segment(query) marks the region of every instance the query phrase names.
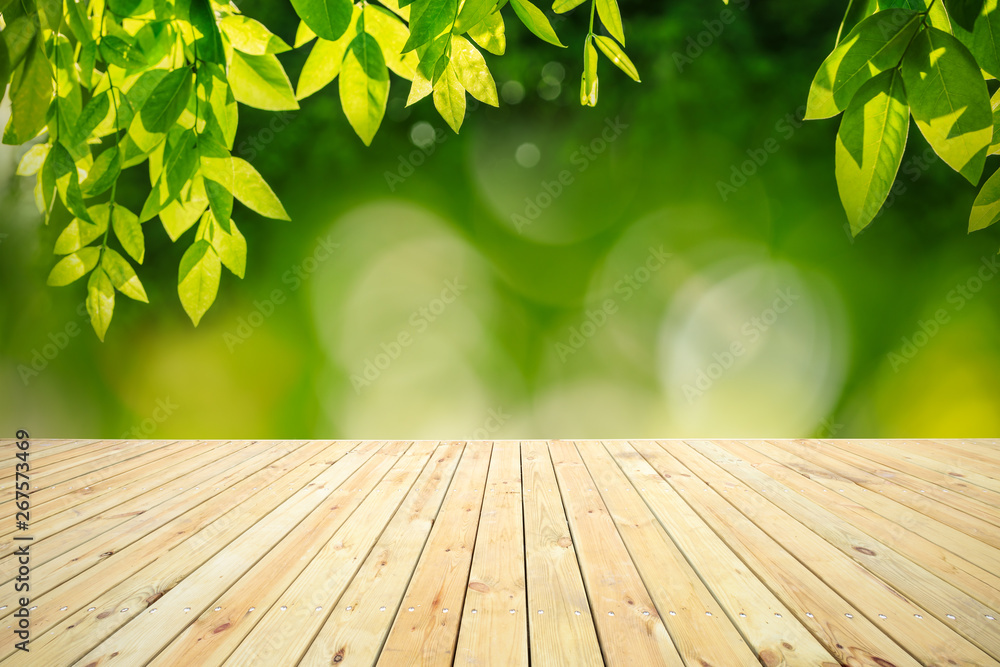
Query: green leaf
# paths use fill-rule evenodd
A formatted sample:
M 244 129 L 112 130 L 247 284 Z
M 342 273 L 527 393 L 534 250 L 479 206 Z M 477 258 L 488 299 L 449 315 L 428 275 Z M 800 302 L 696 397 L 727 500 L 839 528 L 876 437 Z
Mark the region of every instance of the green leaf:
M 596 34 L 595 39 L 597 45 L 604 54 L 620 69 L 636 82 L 640 82 L 639 74 L 635 66 L 622 49 L 614 40 L 608 37 Z
M 12 70 L 10 55 L 5 39 L 0 34 L 0 96 L 1 98 L 10 79 L 10 75 Z
M 319 39 L 313 47 L 301 71 L 296 90 L 296 98 L 301 100 L 315 93 L 330 83 L 337 77 L 341 70 L 345 52 L 355 37 L 354 28 L 349 28 L 342 37 L 334 41 Z M 352 20 L 352 27 L 361 15 L 361 10 L 356 7 Z
M 360 33 L 352 42 L 344 58 L 339 84 L 341 102 L 346 116 L 354 130 L 366 145 L 370 145 L 382 121 L 387 103 L 389 86 L 388 71 L 379 46 L 375 38 L 366 33 Z
M 844 110 L 857 90 L 867 81 L 880 72 L 897 65 L 920 24 L 921 14 L 905 9 L 887 9 L 860 22 L 823 62 L 813 80 L 809 93 L 805 119 L 818 119 L 832 117 Z
M 976 20 L 983 11 L 984 0 L 943 0 L 949 15 L 956 24 L 968 31 L 973 31 Z
M 115 300 L 113 284 L 103 269 L 97 269 L 91 276 L 88 282 L 88 292 L 86 300 L 86 307 L 91 319 L 91 323 L 99 339 L 103 342 L 113 315 Z
M 18 165 L 17 171 L 17 175 L 22 176 L 30 176 L 36 174 L 43 166 L 51 148 L 51 144 L 45 143 L 40 143 L 32 146 L 22 157 Z
M 575 8 L 584 2 L 586 0 L 555 0 L 552 6 L 553 12 L 561 14 L 567 12 Z
M 967 46 L 975 58 L 979 67 L 991 76 L 996 77 L 1000 76 L 1000 11 L 997 11 L 997 0 L 986 0 L 984 4 L 981 19 L 976 22 L 971 33 L 959 27 L 954 30 L 955 36 Z
M 91 40 L 82 46 L 78 60 L 80 72 L 80 79 L 82 84 L 88 89 L 92 89 L 94 85 L 94 69 L 98 53 L 98 45 L 96 41 Z
M 560 41 L 546 15 L 528 0 L 511 0 L 510 4 L 521 21 L 529 30 L 541 39 L 556 46 L 565 47 Z
M 36 44 L 28 48 L 24 60 L 15 72 L 12 78 L 8 95 L 11 101 L 11 115 L 3 135 L 3 144 L 22 144 L 36 137 L 46 125 L 46 114 L 53 96 L 49 66 L 45 56 Z
M 291 47 L 280 38 L 272 33 L 260 22 L 242 15 L 227 15 L 222 18 L 219 25 L 228 38 L 234 49 L 253 55 L 275 54 L 289 51 Z
M 596 106 L 598 99 L 598 86 L 599 82 L 597 72 L 598 55 L 592 39 L 588 38 L 585 44 L 584 57 L 584 69 L 581 80 L 581 105 L 593 107 Z
M 292 0 L 293 7 L 298 15 L 307 26 L 319 37 L 330 41 L 334 41 L 343 35 L 350 23 L 353 7 L 351 0 Z
M 113 112 L 110 91 L 105 91 L 92 97 L 83 108 L 75 125 L 73 140 L 77 143 L 86 143 L 92 134 L 107 118 L 109 114 Z
M 154 178 L 156 182 L 140 214 L 140 221 L 144 222 L 156 215 L 170 203 L 178 198 L 185 185 L 194 177 L 199 165 L 199 154 L 197 148 L 197 137 L 193 130 L 177 130 L 169 134 L 164 154 L 162 167 Z M 151 176 L 153 176 L 153 165 L 151 161 Z
M 409 25 L 410 35 L 403 48 L 403 52 L 410 51 L 433 41 L 445 33 L 450 33 L 454 24 L 458 11 L 458 0 L 414 0 L 411 7 Z
M 995 171 L 984 184 L 973 204 L 969 222 L 969 233 L 977 231 L 990 226 L 1000 220 L 1000 171 Z
M 991 97 L 991 104 L 993 120 L 993 131 L 991 144 L 988 150 L 988 154 L 992 155 L 1000 152 L 1000 89 Z
M 220 32 L 210 0 L 190 0 L 189 20 L 196 33 L 194 47 L 197 58 L 202 61 L 224 64 L 225 60 L 225 55 Z
M 839 45 L 843 37 L 848 34 L 863 20 L 867 18 L 880 9 L 884 9 L 892 7 L 900 7 L 901 4 L 888 4 L 883 5 L 875 0 L 848 0 L 847 7 L 843 18 L 839 28 L 835 45 Z M 900 2 L 903 0 L 894 0 Z M 924 9 L 921 5 L 920 9 Z
M 193 88 L 193 74 L 190 68 L 172 70 L 163 77 L 149 95 L 142 106 L 139 115 L 144 129 L 150 133 L 165 133 L 175 124 L 186 107 Z
M 178 281 L 178 293 L 183 306 L 195 326 L 199 324 L 200 320 L 215 300 L 218 290 L 221 274 L 220 259 L 208 241 L 198 240 L 187 249 L 180 262 Z
M 108 190 L 117 180 L 121 172 L 121 159 L 118 146 L 112 146 L 101 153 L 95 160 L 86 178 L 81 184 L 81 189 L 86 196 L 94 197 Z
M 940 30 L 928 27 L 916 36 L 902 63 L 902 73 L 912 114 L 925 138 L 934 150 L 944 161 L 974 184 L 978 184 L 992 136 L 992 113 L 986 85 L 971 54 L 957 39 Z
M 247 246 L 245 238 L 237 228 L 235 222 L 231 222 L 228 230 L 222 228 L 211 212 L 207 212 L 202 220 L 202 226 L 206 229 L 205 239 L 210 242 L 218 255 L 223 265 L 242 280 L 245 274 L 247 254 Z
M 452 52 L 450 68 L 454 69 L 457 78 L 464 90 L 469 92 L 473 97 L 489 105 L 498 106 L 498 98 L 496 85 L 483 56 L 468 40 L 460 36 L 452 36 Z
M 87 15 L 87 1 L 79 2 L 76 0 L 66 0 L 65 4 L 68 11 L 67 14 L 71 31 L 81 45 L 84 45 L 93 41 L 92 32 L 92 26 Z
M 597 12 L 602 22 L 614 38 L 624 46 L 625 42 L 624 32 L 619 8 L 616 0 L 596 0 Z
M 316 34 L 312 31 L 304 21 L 300 21 L 296 34 L 294 42 L 294 48 L 298 48 L 304 45 L 310 41 L 316 38 Z
M 459 131 L 464 119 L 466 107 L 465 91 L 456 74 L 453 66 L 449 65 L 442 76 L 434 86 L 433 91 L 433 99 L 435 107 L 441 116 L 456 133 Z
M 58 143 L 52 146 L 43 168 L 43 178 L 49 183 L 55 184 L 61 198 L 67 209 L 76 216 L 86 221 L 91 222 L 84 200 L 79 181 L 79 176 L 75 162 L 65 147 Z
M 143 55 L 141 50 L 136 44 L 127 42 L 123 39 L 114 35 L 106 35 L 100 39 L 99 50 L 102 59 L 107 63 L 125 69 L 140 68 L 150 66 Z
M 505 27 L 502 16 L 499 10 L 488 15 L 481 21 L 469 29 L 467 34 L 484 49 L 496 55 L 504 55 L 506 46 Z
M 836 143 L 836 176 L 841 199 L 850 222 L 852 233 L 857 235 L 874 219 L 892 186 L 901 162 L 909 129 L 909 112 L 900 72 L 894 68 L 871 79 L 857 92 L 843 117 Z
M 267 110 L 293 110 L 299 107 L 287 76 L 276 56 L 272 54 L 257 56 L 234 51 L 228 75 L 229 81 L 235 99 L 239 102 L 255 108 Z
M 486 16 L 497 10 L 497 0 L 466 0 L 461 3 L 461 8 L 455 21 L 453 29 L 454 34 L 459 35 L 463 34 L 486 18 Z
M 290 220 L 289 216 L 272 190 L 252 165 L 241 158 L 233 157 L 232 159 L 234 174 L 234 195 L 241 203 L 262 216 L 274 219 Z
M 225 145 L 230 149 L 233 145 L 238 124 L 238 106 L 227 79 L 223 68 L 213 65 L 203 65 L 199 70 L 199 84 L 203 97 L 208 100 L 211 113 L 205 116 L 205 129 L 212 133 L 213 126 L 221 134 Z M 207 73 L 209 76 L 200 76 Z
M 101 267 L 107 275 L 114 287 L 127 296 L 135 300 L 148 303 L 148 298 L 142 285 L 134 270 L 125 258 L 111 248 L 105 248 L 101 261 Z
M 124 249 L 135 261 L 142 265 L 144 258 L 144 235 L 137 216 L 124 206 L 120 204 L 115 204 L 111 217 L 112 227 L 116 236 Z
M 365 11 L 364 27 L 366 32 L 375 38 L 380 47 L 387 66 L 393 72 L 399 76 L 408 80 L 412 80 L 419 60 L 417 55 L 414 51 L 404 52 L 404 46 L 409 36 L 409 31 L 406 25 L 393 14 L 374 5 L 367 5 Z
M 104 235 L 108 222 L 106 210 L 101 216 L 100 206 L 106 207 L 107 205 L 92 206 L 90 211 L 94 224 L 88 223 L 76 218 L 72 219 L 60 234 L 56 241 L 53 252 L 57 255 L 66 255 L 77 251 Z
M 413 78 L 406 103 L 407 107 L 432 94 L 434 85 L 428 78 L 424 76 L 418 69 Z
M 198 221 L 208 206 L 208 201 L 203 179 L 199 174 L 183 189 L 179 198 L 172 202 L 159 213 L 159 218 L 165 230 L 172 241 L 176 240 Z
M 94 269 L 100 257 L 101 247 L 86 247 L 63 258 L 54 266 L 48 277 L 47 282 L 48 286 L 64 286 L 72 283 Z
M 210 210 L 223 228 L 229 228 L 232 213 L 234 196 L 231 191 L 221 184 L 211 179 L 206 177 L 205 182 L 206 193 L 208 197 Z

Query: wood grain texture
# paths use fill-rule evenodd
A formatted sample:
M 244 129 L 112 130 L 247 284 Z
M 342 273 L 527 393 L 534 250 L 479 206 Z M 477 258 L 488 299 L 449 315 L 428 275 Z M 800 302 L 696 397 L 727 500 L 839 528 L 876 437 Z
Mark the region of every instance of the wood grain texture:
M 418 665 L 754 667 L 1000 667 L 1000 442 L 993 440 L 497 441 L 31 441 L 32 518 L 26 531 L 14 525 L 14 440 L 0 440 L 0 502 L 0 606 L 0 626 L 11 640 L 0 644 L 0 666 L 235 666 Z M 15 649 L 12 632 L 18 612 L 16 537 L 31 537 L 30 654 Z

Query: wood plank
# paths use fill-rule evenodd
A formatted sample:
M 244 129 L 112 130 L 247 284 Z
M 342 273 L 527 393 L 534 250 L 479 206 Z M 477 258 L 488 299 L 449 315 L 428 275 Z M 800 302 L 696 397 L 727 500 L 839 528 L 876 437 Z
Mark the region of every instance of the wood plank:
M 553 441 L 548 445 L 566 510 L 605 661 L 609 665 L 661 665 L 682 666 L 683 662 L 655 607 L 629 554 L 573 442 Z
M 206 450 L 191 458 L 177 463 L 131 486 L 121 488 L 112 493 L 97 498 L 76 508 L 71 508 L 35 522 L 31 522 L 31 533 L 34 538 L 34 549 L 50 558 L 62 553 L 49 539 L 100 514 L 109 512 L 123 520 L 143 512 L 164 499 L 175 496 L 184 485 L 183 479 L 189 474 L 218 461 L 229 467 L 253 456 L 267 446 L 267 443 L 242 443 L 234 443 L 234 449 L 224 448 Z M 0 538 L 0 553 L 4 557 L 9 556 L 17 546 L 11 533 L 5 538 Z
M 182 631 L 149 665 L 219 665 L 226 661 L 267 614 L 272 613 L 279 598 L 325 548 L 329 551 L 332 540 L 342 538 L 349 523 L 377 521 L 378 513 L 387 511 L 400 500 L 412 478 L 414 468 L 426 450 L 414 448 L 386 475 L 386 458 L 358 470 L 360 474 L 347 483 L 342 491 L 331 496 L 325 506 L 340 505 L 335 515 L 321 508 L 309 516 L 218 599 L 211 604 L 201 616 Z M 407 497 L 412 498 L 420 484 L 457 455 L 438 448 L 434 455 L 438 462 L 426 468 Z M 358 487 L 368 488 L 374 486 L 366 498 L 353 490 Z M 285 621 L 288 615 L 302 612 L 286 611 L 275 615 Z M 272 625 L 270 631 L 282 631 Z M 324 606 L 324 601 L 318 601 L 317 605 Z
M 947 580 L 960 590 L 992 608 L 1000 608 L 1000 578 L 991 572 L 1000 570 L 1000 564 L 987 566 L 993 570 L 986 570 L 971 562 L 988 561 L 996 555 L 989 553 L 990 547 L 958 531 L 910 510 L 882 496 L 842 480 L 834 482 L 830 488 L 799 473 L 789 467 L 798 457 L 761 441 L 727 441 L 715 443 L 804 498 L 818 504 L 927 570 Z
M 80 508 L 84 504 L 105 496 L 115 490 L 158 477 L 160 471 L 176 464 L 192 458 L 203 451 L 200 446 L 191 446 L 190 441 L 182 441 L 162 448 L 157 448 L 123 462 L 126 467 L 125 471 L 115 471 L 108 467 L 82 476 L 80 470 L 67 474 L 75 476 L 63 484 L 47 486 L 31 494 L 31 514 L 33 524 L 70 508 Z M 7 539 L 14 531 L 0 534 L 0 540 Z M 4 523 L 0 520 L 0 525 L 10 525 Z
M 476 609 L 476 614 L 462 613 L 454 662 L 464 665 L 527 667 L 529 663 L 525 575 L 525 562 L 522 507 L 520 447 L 518 442 L 494 443 L 473 555 L 467 591 L 463 608 Z
M 1000 507 L 1000 480 L 995 480 L 910 452 L 894 447 L 880 441 L 866 440 L 860 445 L 853 441 L 834 441 L 834 445 L 846 448 L 898 470 L 903 470 L 922 479 L 939 483 L 953 491 L 960 492 L 994 507 Z M 951 480 L 952 484 L 946 484 L 944 480 Z
M 838 480 L 844 480 L 884 496 L 955 528 L 993 547 L 1000 547 L 1000 527 L 944 502 L 941 498 L 944 494 L 928 492 L 928 484 L 921 482 L 918 488 L 908 488 L 904 485 L 878 476 L 861 467 L 847 462 L 853 456 L 855 461 L 860 458 L 846 452 L 843 460 L 820 451 L 814 446 L 807 446 L 798 441 L 784 441 L 768 440 L 770 444 L 800 458 L 802 462 L 791 459 L 786 465 L 798 472 L 823 483 L 832 489 Z
M 128 519 L 117 516 L 103 517 L 86 522 L 51 538 L 65 553 L 49 559 L 43 550 L 32 570 L 34 582 L 32 588 L 35 599 L 82 574 L 85 579 L 96 578 L 106 583 L 107 588 L 130 575 L 162 553 L 184 540 L 199 528 L 256 492 L 254 484 L 263 488 L 310 457 L 319 457 L 324 450 L 332 449 L 328 443 L 313 443 L 291 450 L 279 443 L 261 443 L 261 453 L 231 468 L 220 464 L 201 470 L 192 480 L 194 493 L 181 494 L 156 507 L 156 512 L 144 512 Z M 93 573 L 85 570 L 100 564 L 101 568 Z M 199 482 L 203 482 L 203 489 L 196 489 Z M 111 571 L 117 579 L 109 578 Z
M 577 449 L 589 472 L 660 616 L 686 665 L 725 665 L 748 667 L 760 667 L 757 656 L 744 641 L 740 633 L 657 521 L 629 481 L 600 442 L 577 443 Z
M 603 661 L 592 615 L 557 483 L 546 443 L 536 441 L 522 443 L 523 510 L 525 538 L 530 656 L 533 667 L 562 667 L 566 665 L 581 667 L 603 667 Z
M 936 604 L 935 598 L 944 594 L 959 604 L 982 609 L 980 604 L 883 546 L 871 550 L 872 542 L 834 515 L 788 492 L 770 490 L 765 496 L 757 492 L 757 486 L 770 486 L 763 480 L 755 478 L 755 485 L 745 484 L 735 472 L 751 477 L 752 468 L 714 445 L 703 441 L 688 441 L 671 449 L 681 462 L 717 491 L 728 487 L 739 499 L 739 509 L 773 538 L 781 537 L 781 544 L 820 577 L 836 583 L 838 592 L 859 611 L 851 611 L 853 622 L 861 612 L 908 651 L 925 663 L 948 665 L 952 659 L 963 665 L 995 665 L 994 661 L 980 648 L 949 626 L 957 620 L 941 621 L 924 606 L 929 600 L 911 600 L 904 591 L 913 589 Z M 979 621 L 959 609 L 951 609 L 964 626 L 977 626 Z M 853 545 L 871 551 L 871 556 L 854 550 Z M 866 555 L 865 565 L 851 554 Z M 872 569 L 891 578 L 891 582 L 879 577 Z M 917 581 L 901 581 L 903 573 Z M 804 523 L 807 512 L 814 520 Z
M 420 440 L 377 488 L 368 495 L 353 514 L 337 531 L 266 612 L 223 665 L 267 664 L 297 664 L 354 577 L 433 453 L 436 443 Z
M 386 450 L 378 443 L 365 443 L 326 468 L 306 466 L 305 477 L 296 478 L 289 489 L 282 484 L 266 494 L 263 489 L 243 503 L 220 515 L 173 549 L 109 590 L 102 586 L 100 580 L 77 579 L 73 582 L 91 583 L 91 587 L 81 587 L 78 593 L 105 591 L 83 605 L 78 597 L 62 603 L 84 611 L 68 616 L 48 632 L 48 628 L 36 628 L 43 633 L 32 640 L 30 659 L 21 651 L 9 656 L 0 664 L 23 665 L 56 665 L 76 662 L 127 623 L 138 617 L 154 618 L 147 610 L 167 605 L 174 612 L 202 614 L 205 591 L 211 589 L 211 582 L 188 576 L 213 559 L 213 576 L 218 576 L 215 565 L 225 563 L 224 573 L 243 574 L 255 561 L 246 559 L 252 552 L 279 539 L 307 513 L 354 475 L 360 464 Z M 356 492 L 353 488 L 341 492 L 348 496 Z M 230 545 L 236 546 L 217 558 Z M 49 608 L 38 606 L 53 615 Z
M 635 488 L 681 551 L 685 553 L 692 566 L 765 665 L 784 665 L 788 667 L 836 667 L 838 663 L 782 601 L 778 599 L 709 526 L 629 443 L 622 441 L 608 441 L 604 445 Z M 821 636 L 827 632 L 814 617 L 802 617 L 816 634 Z M 652 444 L 651 460 L 658 460 L 655 453 L 659 448 Z
M 984 462 L 996 466 L 1000 466 L 1000 447 L 986 445 L 982 442 L 971 440 L 951 440 L 930 439 L 926 440 L 915 440 L 907 441 L 919 448 L 923 448 L 931 444 L 938 447 L 942 447 L 966 459 L 976 462 Z M 997 477 L 994 473 L 990 476 Z
M 74 440 L 42 440 L 31 438 L 29 451 L 29 462 L 41 466 L 47 458 L 73 449 L 82 450 L 88 447 L 96 447 L 111 446 L 114 441 L 78 439 Z M 13 455 L 21 451 L 16 446 L 17 439 L 0 439 L 0 450 L 4 455 L 0 463 L 0 472 L 5 478 L 7 473 L 13 471 L 16 461 Z
M 464 447 L 462 443 L 449 443 L 439 447 L 432 457 L 435 462 L 428 466 L 395 515 L 300 662 L 297 667 L 324 667 L 330 665 L 370 666 L 375 664 L 439 509 Z
M 93 467 L 87 466 L 76 466 L 60 473 L 42 476 L 44 484 L 32 492 L 32 507 L 37 509 L 54 500 L 70 496 L 78 496 L 84 499 L 89 496 L 97 495 L 102 487 L 110 488 L 115 485 L 115 476 L 156 461 L 161 461 L 169 455 L 182 450 L 190 450 L 192 455 L 204 445 L 197 441 L 184 440 L 149 449 L 136 456 L 120 461 L 101 461 L 107 465 Z M 13 496 L 13 489 L 0 492 L 0 504 Z M 81 493 L 86 487 L 90 487 L 87 493 Z M 32 480 L 36 477 L 32 471 Z
M 376 664 L 386 667 L 400 667 L 412 665 L 452 665 L 461 615 L 473 612 L 463 608 L 477 530 L 491 457 L 492 442 L 469 442 L 406 591 Z
M 659 443 L 633 442 L 634 446 L 680 496 L 781 600 L 841 664 L 856 664 L 868 667 L 882 667 L 886 664 L 911 667 L 920 664 L 943 665 L 933 657 L 919 661 L 862 613 L 831 583 L 821 575 L 830 573 L 838 564 L 826 568 L 818 567 L 828 560 L 827 554 L 832 548 L 804 527 L 791 520 L 784 525 L 781 543 L 766 533 L 757 523 L 763 520 L 772 520 L 774 509 L 739 486 L 725 479 L 720 491 L 709 482 L 717 474 L 708 468 L 708 462 L 689 458 L 694 453 L 681 442 L 672 441 Z M 842 574 L 851 578 L 855 573 L 848 567 Z M 886 590 L 880 588 L 874 595 L 875 601 Z
M 1000 461 L 996 460 L 993 456 L 983 455 L 977 451 L 966 446 L 959 445 L 957 441 L 931 440 L 907 440 L 903 441 L 891 441 L 887 444 L 907 451 L 911 451 L 939 462 L 946 462 L 950 465 L 984 475 L 994 480 L 1000 479 Z
M 937 475 L 937 479 L 924 479 L 911 474 L 914 464 L 900 463 L 898 468 L 893 468 L 875 459 L 878 455 L 866 457 L 862 448 L 849 445 L 845 448 L 834 446 L 831 442 L 813 441 L 791 441 L 822 449 L 825 455 L 847 463 L 858 469 L 887 481 L 906 487 L 909 491 L 924 494 L 937 501 L 960 510 L 1000 528 L 1000 506 L 995 507 L 980 499 L 962 493 L 960 487 L 963 483 L 953 478 L 928 471 L 932 475 Z M 911 473 L 903 470 L 907 467 L 911 468 Z M 953 483 L 956 488 L 949 488 Z

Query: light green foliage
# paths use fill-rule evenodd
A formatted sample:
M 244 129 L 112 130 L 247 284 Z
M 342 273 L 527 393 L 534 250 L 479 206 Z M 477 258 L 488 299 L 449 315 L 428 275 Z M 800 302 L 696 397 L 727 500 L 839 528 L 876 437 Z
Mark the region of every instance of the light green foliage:
M 861 87 L 844 114 L 836 144 L 836 173 L 838 186 L 844 207 L 850 221 L 852 232 L 857 234 L 871 222 L 889 193 L 902 159 L 909 126 L 909 110 L 903 89 L 902 78 L 898 70 L 892 69 L 876 76 Z
M 506 51 L 504 0 L 380 0 L 380 5 L 349 0 L 291 0 L 301 21 L 292 46 L 230 3 L 207 0 L 24 0 L 0 3 L 0 88 L 11 102 L 11 116 L 2 136 L 6 144 L 34 142 L 17 167 L 19 176 L 36 176 L 35 201 L 46 222 L 70 218 L 56 240 L 54 254 L 61 257 L 50 273 L 49 285 L 68 285 L 89 274 L 86 304 L 94 328 L 102 341 L 113 316 L 116 290 L 138 301 L 148 298 L 132 263 L 142 265 L 146 252 L 145 223 L 156 218 L 173 242 L 197 225 L 195 239 L 181 259 L 177 295 L 194 324 L 200 321 L 217 296 L 222 265 L 242 279 L 246 268 L 248 246 L 233 217 L 247 215 L 235 203 L 263 217 L 289 221 L 289 215 L 272 189 L 249 162 L 231 155 L 238 122 L 238 103 L 266 110 L 289 110 L 338 79 L 342 107 L 352 127 L 365 144 L 371 144 L 384 116 L 392 73 L 410 84 L 409 103 L 430 96 L 442 117 L 457 133 L 466 113 L 466 93 L 492 106 L 499 103 L 496 84 L 481 49 L 499 56 Z M 586 41 L 594 95 L 585 104 L 596 103 L 596 51 L 593 44 L 636 81 L 637 70 L 621 49 L 625 33 L 616 0 L 591 0 L 591 29 Z M 116 202 L 116 185 L 124 169 L 148 169 L 150 192 L 140 211 L 133 212 Z M 526 0 L 513 0 L 511 10 L 533 33 L 553 44 L 562 45 L 544 12 Z M 303 47 L 311 49 L 294 88 L 278 55 Z M 613 38 L 594 35 L 595 10 Z M 557 0 L 553 8 L 559 14 L 583 3 Z
M 910 116 L 939 158 L 974 185 L 979 185 L 987 155 L 1000 151 L 996 130 L 1000 127 L 1000 95 L 990 99 L 986 82 L 1000 73 L 1000 14 L 996 0 L 882 0 L 867 2 L 853 1 L 848 11 L 837 44 L 815 75 L 808 97 L 806 118 L 828 118 L 845 111 L 836 143 L 836 177 L 842 200 L 854 235 L 870 224 L 889 195 L 904 152 Z M 973 206 L 968 230 L 983 229 L 1000 219 L 1000 180 L 995 173 L 983 186 Z

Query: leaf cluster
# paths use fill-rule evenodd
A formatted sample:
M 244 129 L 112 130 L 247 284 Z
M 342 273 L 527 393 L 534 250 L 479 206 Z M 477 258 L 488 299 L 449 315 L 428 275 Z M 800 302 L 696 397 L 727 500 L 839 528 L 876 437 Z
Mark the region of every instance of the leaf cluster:
M 31 144 L 18 166 L 19 175 L 36 177 L 34 199 L 46 222 L 69 217 L 52 250 L 58 258 L 48 278 L 49 285 L 65 286 L 87 277 L 86 306 L 96 333 L 103 341 L 114 313 L 116 293 L 144 302 L 149 300 L 136 269 L 145 259 L 147 223 L 156 217 L 172 242 L 187 238 L 176 281 L 180 303 L 196 326 L 216 299 L 223 267 L 241 279 L 246 271 L 247 243 L 234 218 L 235 202 L 268 219 L 290 219 L 271 187 L 249 162 L 232 154 L 241 105 L 276 111 L 298 109 L 301 101 L 337 80 L 342 108 L 352 128 L 366 145 L 372 141 L 384 117 L 392 74 L 409 83 L 408 105 L 430 96 L 440 116 L 457 132 L 465 118 L 466 94 L 495 107 L 500 99 L 483 52 L 501 56 L 506 49 L 504 10 L 508 0 L 381 0 L 379 4 L 348 0 L 290 0 L 301 22 L 291 46 L 233 4 L 209 0 L 0 0 L 0 89 L 10 98 L 11 116 L 2 136 L 4 144 Z M 595 46 L 636 81 L 637 71 L 620 46 L 625 40 L 617 0 L 591 0 L 591 28 L 585 43 L 582 103 L 596 104 L 597 84 Z M 115 198 L 122 171 L 138 167 L 148 170 L 149 194 L 141 208 L 132 211 Z M 557 46 L 563 46 L 545 13 L 528 0 L 509 0 L 513 13 L 534 35 Z M 301 47 L 310 50 L 294 87 L 278 55 Z M 561 14 L 581 4 L 583 0 L 556 0 L 553 10 Z M 595 11 L 613 38 L 594 34 Z
M 879 213 L 892 188 L 901 163 L 912 119 L 933 150 L 942 160 L 975 186 L 981 181 L 987 157 L 1000 152 L 1000 89 L 989 95 L 1000 72 L 1000 13 L 994 0 L 850 0 L 834 49 L 816 72 L 809 92 L 806 119 L 821 119 L 843 114 L 836 142 L 836 181 L 854 235 L 866 228 Z M 1000 172 L 996 172 L 984 183 L 974 203 L 969 222 L 969 232 L 982 229 L 1000 220 Z

